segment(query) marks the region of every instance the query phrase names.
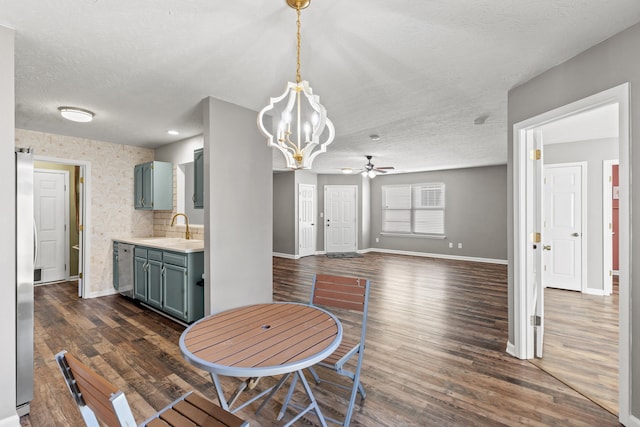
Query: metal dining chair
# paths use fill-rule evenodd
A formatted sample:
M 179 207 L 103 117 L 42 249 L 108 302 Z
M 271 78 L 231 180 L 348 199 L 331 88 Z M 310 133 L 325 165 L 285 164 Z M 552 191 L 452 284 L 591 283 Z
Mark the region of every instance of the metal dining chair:
M 55 356 L 69 390 L 79 409 L 87 427 L 100 427 L 99 420 L 109 427 L 135 427 L 136 423 L 124 393 L 110 383 L 76 358 L 63 350 Z M 139 425 L 141 426 L 157 427 L 166 426 L 182 427 L 205 426 L 249 427 L 249 423 L 226 411 L 212 402 L 190 391 Z
M 359 340 L 344 335 L 340 346 L 328 357 L 314 366 L 332 370 L 338 374 L 349 378 L 351 382 L 348 386 L 344 384 L 334 382 L 321 378 L 313 367 L 309 369 L 317 384 L 325 382 L 350 391 L 348 407 L 343 421 L 325 417 L 332 422 L 347 427 L 350 423 L 358 391 L 363 399 L 367 396 L 360 379 L 365 343 L 370 285 L 369 279 L 321 274 L 314 275 L 310 304 L 320 306 L 324 308 L 333 308 L 347 310 L 360 313 L 361 319 Z M 283 416 L 292 396 L 296 377 L 293 381 L 283 405 L 279 418 Z M 349 370 L 344 366 L 356 356 L 355 373 Z

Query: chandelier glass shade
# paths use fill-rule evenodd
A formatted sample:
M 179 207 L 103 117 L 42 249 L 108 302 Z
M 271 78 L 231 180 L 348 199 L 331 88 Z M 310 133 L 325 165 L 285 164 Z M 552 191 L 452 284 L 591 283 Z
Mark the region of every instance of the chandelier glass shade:
M 258 116 L 258 126 L 261 132 L 267 139 L 267 145 L 277 149 L 282 153 L 285 159 L 287 168 L 294 169 L 310 169 L 316 156 L 326 151 L 326 147 L 334 140 L 335 130 L 332 122 L 328 119 L 325 107 L 320 103 L 319 96 L 314 94 L 308 82 L 301 79 L 300 74 L 300 9 L 308 6 L 309 1 L 293 0 L 287 0 L 287 4 L 296 9 L 298 18 L 297 23 L 297 63 L 296 82 L 288 82 L 285 92 L 281 96 L 271 98 L 269 104 L 261 110 Z

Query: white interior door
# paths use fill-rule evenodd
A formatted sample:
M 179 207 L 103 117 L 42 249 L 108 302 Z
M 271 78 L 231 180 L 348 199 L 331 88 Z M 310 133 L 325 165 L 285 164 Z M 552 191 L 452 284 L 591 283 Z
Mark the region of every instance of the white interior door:
M 575 291 L 582 291 L 582 241 L 583 237 L 582 226 L 582 183 L 584 168 L 582 164 L 571 165 L 563 164 L 561 165 L 545 165 L 543 230 L 544 236 L 544 269 L 543 280 L 544 286 Z
M 355 252 L 357 248 L 357 186 L 339 186 L 329 185 L 324 188 L 325 194 L 325 250 L 327 253 L 338 252 Z
M 299 184 L 298 204 L 299 227 L 298 231 L 299 248 L 298 255 L 301 257 L 315 254 L 315 218 L 316 214 L 315 209 L 315 185 L 305 184 Z
M 68 171 L 37 169 L 34 172 L 34 218 L 37 230 L 37 249 L 36 268 L 41 268 L 42 273 L 41 282 L 47 282 L 63 280 L 68 277 L 67 267 L 68 211 Z

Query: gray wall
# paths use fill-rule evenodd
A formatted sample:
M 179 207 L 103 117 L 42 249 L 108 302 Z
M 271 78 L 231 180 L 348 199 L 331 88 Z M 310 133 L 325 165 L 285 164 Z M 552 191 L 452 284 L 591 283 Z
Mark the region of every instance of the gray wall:
M 3 273 L 1 284 L 3 298 L 0 299 L 0 311 L 3 315 L 4 320 L 0 329 L 0 342 L 10 349 L 3 352 L 3 361 L 0 365 L 0 383 L 3 385 L 0 390 L 0 425 L 20 425 L 15 407 L 16 397 L 16 369 L 15 346 L 16 335 L 15 278 L 15 237 L 13 232 L 6 232 L 0 245 L 0 269 Z M 0 187 L 0 198 L 14 208 L 3 209 L 3 221 L 7 224 L 15 224 L 15 156 L 12 152 L 15 146 L 15 124 L 14 113 L 15 107 L 14 78 L 14 31 L 0 25 L 0 181 L 4 183 Z M 11 231 L 16 228 L 8 226 Z
M 507 230 L 506 165 L 497 166 L 378 176 L 371 181 L 371 247 L 392 250 L 442 254 L 456 256 L 503 260 L 507 260 Z M 430 182 L 445 182 L 445 227 L 446 239 L 387 236 L 381 234 L 382 192 L 381 187 L 385 185 L 429 183 Z M 449 248 L 449 242 L 453 242 L 455 248 Z M 462 248 L 458 249 L 458 243 L 462 243 Z
M 205 313 L 214 313 L 238 306 L 272 301 L 272 217 L 273 213 L 272 178 L 272 152 L 266 145 L 255 124 L 257 112 L 213 98 L 203 99 L 204 177 L 209 186 L 205 194 L 205 260 L 205 279 L 211 285 L 205 288 Z
M 603 160 L 613 160 L 618 159 L 618 139 L 609 139 L 545 145 L 543 159 L 545 164 L 569 163 L 587 161 L 587 212 L 583 212 L 583 219 L 586 223 L 587 237 L 587 288 L 600 291 L 604 290 L 603 275 L 603 241 L 604 237 L 603 218 Z M 606 268 L 611 270 L 611 265 Z
M 273 252 L 294 255 L 296 251 L 297 232 L 296 231 L 297 218 L 295 215 L 295 174 L 292 170 L 287 172 L 277 172 L 273 174 Z
M 302 170 L 294 171 L 274 172 L 273 177 L 273 192 L 274 203 L 273 226 L 273 252 L 282 254 L 293 255 L 299 255 L 299 227 L 298 216 L 299 193 L 298 189 L 300 184 L 308 184 L 316 186 L 316 212 L 317 210 L 317 175 L 311 172 Z
M 632 137 L 629 170 L 631 178 L 631 212 L 640 212 L 640 197 L 633 197 L 633 188 L 640 188 L 640 173 L 633 173 L 633 168 L 640 168 L 640 150 L 633 149 L 633 129 L 640 129 L 640 114 L 636 113 L 640 102 L 640 24 L 636 24 L 628 29 L 593 47 L 562 64 L 553 68 L 524 84 L 511 90 L 508 95 L 508 129 L 513 129 L 514 124 L 629 81 L 631 113 L 630 124 Z M 513 211 L 512 207 L 513 169 L 512 161 L 513 153 L 513 133 L 508 132 L 509 230 L 508 238 L 509 246 L 509 307 L 513 307 L 513 292 L 514 286 L 513 273 Z M 636 339 L 631 341 L 631 413 L 636 417 L 640 417 L 640 340 Z M 640 329 L 640 269 L 632 269 L 629 282 L 631 330 L 635 336 Z M 631 240 L 632 251 L 629 265 L 640 265 L 640 239 Z M 509 310 L 509 340 L 514 343 L 513 318 L 513 309 Z M 630 217 L 631 230 L 640 227 L 640 216 Z

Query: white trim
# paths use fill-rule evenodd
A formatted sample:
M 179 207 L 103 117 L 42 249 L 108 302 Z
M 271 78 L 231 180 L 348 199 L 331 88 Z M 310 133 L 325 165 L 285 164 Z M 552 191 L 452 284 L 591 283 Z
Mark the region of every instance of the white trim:
M 583 292 L 584 294 L 602 296 L 607 296 L 606 292 L 603 290 L 602 289 L 586 288 Z
M 20 422 L 20 418 L 17 413 L 12 415 L 11 415 L 3 419 L 0 419 L 0 427 L 20 427 L 21 423 Z
M 82 199 L 84 204 L 79 208 L 84 209 L 82 238 L 79 243 L 82 247 L 82 268 L 83 278 L 79 281 L 81 282 L 80 297 L 87 298 L 88 293 L 86 289 L 90 289 L 91 253 L 90 242 L 91 238 L 89 230 L 91 230 L 91 162 L 84 160 L 79 160 L 59 158 L 48 156 L 39 156 L 36 151 L 34 155 L 34 161 L 38 161 L 78 166 L 84 169 L 83 178 L 84 176 L 84 182 L 82 186 L 84 193 Z
M 92 292 L 84 295 L 84 298 L 93 298 L 106 296 L 119 294 L 119 292 L 113 288 L 109 288 L 111 289 L 107 289 L 96 292 Z
M 419 238 L 422 239 L 430 239 L 443 240 L 447 238 L 447 235 L 424 234 L 395 233 L 387 232 L 380 232 L 380 236 L 397 237 Z
M 515 352 L 515 348 L 514 344 L 512 344 L 509 340 L 507 343 L 506 353 L 511 355 L 515 357 L 516 357 Z
M 298 255 L 295 255 L 282 253 L 276 252 L 272 252 L 272 256 L 277 257 L 289 259 L 297 259 L 302 258 Z
M 494 264 L 507 265 L 508 261 L 506 260 L 483 258 L 475 257 L 459 256 L 444 254 L 417 252 L 396 250 L 377 248 L 369 248 L 368 250 L 357 251 L 360 253 L 373 252 L 394 254 L 423 257 L 445 259 L 465 261 L 487 263 Z
M 602 205 L 603 209 L 602 216 L 603 220 L 602 224 L 603 242 L 602 275 L 604 295 L 611 295 L 613 291 L 613 237 L 612 232 L 609 228 L 613 221 L 612 216 L 612 200 L 613 196 L 612 187 L 612 182 L 608 180 L 612 177 L 613 165 L 618 165 L 620 161 L 616 160 L 602 160 Z
M 637 417 L 630 414 L 627 426 L 630 427 L 640 427 L 640 418 Z
M 474 257 L 459 256 L 444 254 L 417 252 L 396 250 L 379 248 L 368 248 L 366 249 L 360 249 L 356 251 L 357 253 L 364 254 L 372 252 L 402 255 L 423 257 L 464 261 L 486 263 L 492 264 L 507 265 L 509 261 L 500 259 L 494 259 Z M 276 257 L 291 259 L 298 259 L 302 257 L 293 255 L 273 252 L 272 255 Z M 315 255 L 326 255 L 326 252 L 322 251 L 316 251 Z
M 523 217 L 526 213 L 524 203 L 526 179 L 524 173 L 523 163 L 527 157 L 522 145 L 525 140 L 524 135 L 525 130 L 586 110 L 612 103 L 619 103 L 619 181 L 621 194 L 620 205 L 620 244 L 619 345 L 619 421 L 624 425 L 628 425 L 631 418 L 630 407 L 631 384 L 630 379 L 630 360 L 631 356 L 630 335 L 630 321 L 631 305 L 629 283 L 632 271 L 630 262 L 631 256 L 630 234 L 631 200 L 633 192 L 631 187 L 630 172 L 629 83 L 625 83 L 615 87 L 520 122 L 513 125 L 513 192 L 514 230 L 513 234 L 514 262 L 513 290 L 514 294 L 513 319 L 513 326 L 515 342 L 515 356 L 521 358 L 527 352 L 523 345 L 527 334 L 526 303 L 526 281 L 522 271 L 527 264 L 522 253 L 527 244 L 526 227 Z

